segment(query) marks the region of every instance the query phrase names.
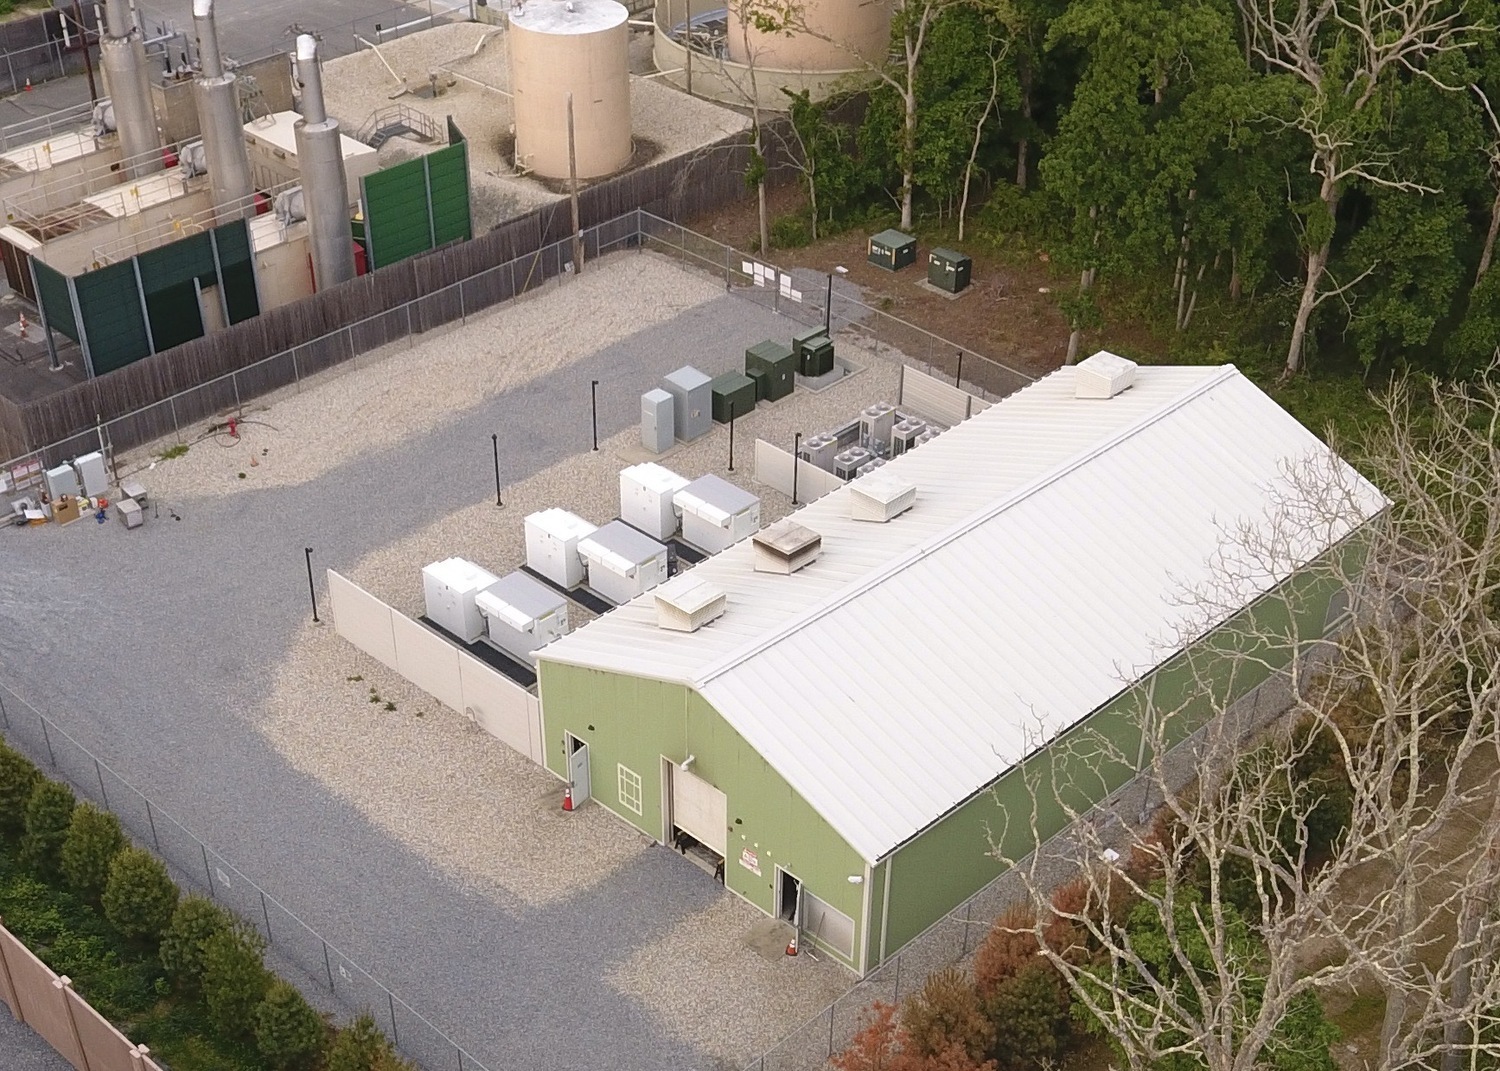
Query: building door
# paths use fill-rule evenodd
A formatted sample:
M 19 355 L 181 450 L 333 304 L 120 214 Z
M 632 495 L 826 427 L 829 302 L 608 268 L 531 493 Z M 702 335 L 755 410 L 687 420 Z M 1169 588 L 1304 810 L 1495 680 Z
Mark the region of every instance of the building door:
M 776 871 L 776 899 L 777 917 L 792 924 L 800 934 L 803 915 L 803 898 L 801 882 L 797 877 L 777 866 Z
M 674 826 L 688 834 L 722 858 L 725 854 L 727 835 L 727 799 L 724 793 L 705 780 L 686 770 L 676 767 L 671 772 L 672 796 L 671 816 Z
M 590 798 L 590 774 L 588 744 L 569 733 L 565 735 L 565 746 L 568 759 L 569 785 L 571 789 L 574 805 L 578 806 Z

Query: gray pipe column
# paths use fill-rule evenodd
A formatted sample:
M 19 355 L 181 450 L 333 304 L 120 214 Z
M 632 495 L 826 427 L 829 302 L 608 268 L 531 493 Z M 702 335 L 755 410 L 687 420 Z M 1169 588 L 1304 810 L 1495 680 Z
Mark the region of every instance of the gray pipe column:
M 297 67 L 302 89 L 302 116 L 294 128 L 316 289 L 322 290 L 356 277 L 346 172 L 338 123 L 327 116 L 316 39 L 304 33 L 297 38 Z
M 224 72 L 213 13 L 213 0 L 193 0 L 194 23 L 198 41 L 199 71 L 193 90 L 204 147 L 213 206 L 218 225 L 253 214 L 253 207 L 249 199 L 254 192 L 237 89 L 237 77 Z
M 105 32 L 100 42 L 101 66 L 112 104 L 123 157 L 128 161 L 124 170 L 128 178 L 140 178 L 163 169 L 162 144 L 151 98 L 147 61 L 141 37 L 133 28 L 125 0 L 104 0 Z

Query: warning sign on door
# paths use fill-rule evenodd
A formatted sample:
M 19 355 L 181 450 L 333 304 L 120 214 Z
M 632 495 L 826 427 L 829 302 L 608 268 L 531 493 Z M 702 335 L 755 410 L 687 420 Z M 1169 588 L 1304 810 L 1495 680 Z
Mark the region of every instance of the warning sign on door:
M 757 876 L 761 876 L 761 871 L 759 866 L 757 853 L 748 848 L 742 850 L 740 860 L 740 864 L 746 869 L 750 871 Z

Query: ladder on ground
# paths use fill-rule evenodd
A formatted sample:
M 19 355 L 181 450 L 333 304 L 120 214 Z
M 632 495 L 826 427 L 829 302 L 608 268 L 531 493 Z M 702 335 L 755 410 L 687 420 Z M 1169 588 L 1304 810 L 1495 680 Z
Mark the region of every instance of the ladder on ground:
M 421 142 L 429 143 L 441 140 L 441 131 L 436 121 L 421 111 L 402 105 L 394 105 L 371 114 L 361 127 L 356 136 L 358 140 L 378 149 L 387 141 L 396 136 L 410 136 Z

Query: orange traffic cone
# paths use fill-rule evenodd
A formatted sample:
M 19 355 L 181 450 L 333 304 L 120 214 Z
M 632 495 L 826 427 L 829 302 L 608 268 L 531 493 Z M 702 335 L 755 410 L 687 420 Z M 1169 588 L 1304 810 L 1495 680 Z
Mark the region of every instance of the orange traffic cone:
M 30 78 L 28 77 L 25 84 L 24 91 L 32 91 L 32 84 Z
M 786 956 L 794 956 L 798 955 L 798 946 L 796 933 L 794 933 L 786 948 Z
M 564 812 L 572 812 L 574 809 L 574 804 L 570 786 L 566 786 L 564 794 L 562 808 Z
M 19 337 L 23 339 L 27 338 L 28 322 L 23 312 L 19 317 Z

